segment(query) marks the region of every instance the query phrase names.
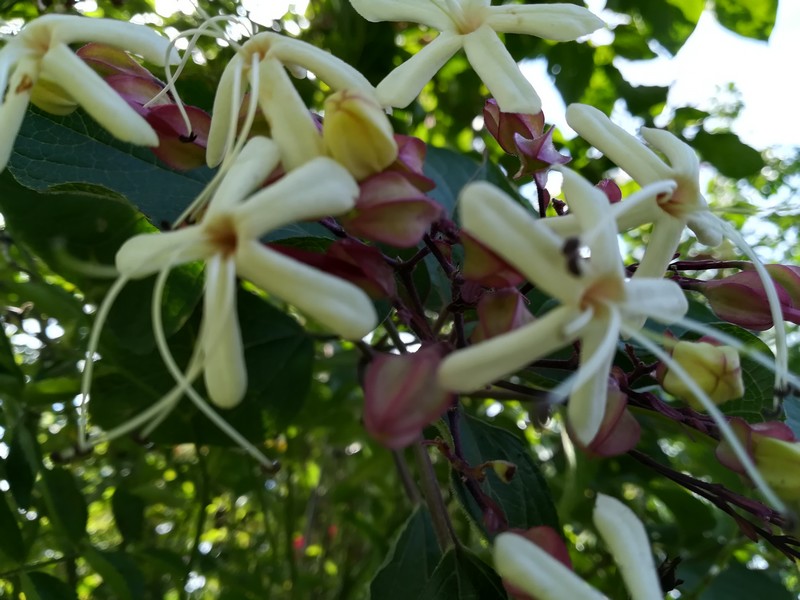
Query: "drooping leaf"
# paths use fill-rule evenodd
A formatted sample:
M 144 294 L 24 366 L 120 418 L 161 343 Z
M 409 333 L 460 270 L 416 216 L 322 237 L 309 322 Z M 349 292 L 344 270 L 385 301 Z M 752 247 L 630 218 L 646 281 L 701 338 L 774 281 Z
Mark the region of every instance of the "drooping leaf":
M 9 484 L 11 494 L 19 507 L 27 509 L 31 504 L 33 487 L 38 473 L 41 467 L 41 452 L 35 436 L 26 424 L 20 422 L 13 432 L 7 458 L 5 462 L 5 476 Z
M 485 422 L 480 419 L 465 414 L 461 419 L 459 428 L 464 458 L 472 467 L 491 460 L 504 460 L 516 465 L 516 473 L 509 483 L 501 481 L 493 470 L 489 470 L 480 488 L 501 507 L 510 527 L 525 529 L 540 525 L 546 525 L 559 530 L 558 517 L 546 483 L 524 442 L 508 431 Z M 482 510 L 457 472 L 453 471 L 451 481 L 458 498 L 476 524 L 485 530 Z
M 5 394 L 14 397 L 18 397 L 24 384 L 24 375 L 15 361 L 11 348 L 10 340 L 5 334 L 0 337 L 0 397 Z
M 77 600 L 77 596 L 75 591 L 63 581 L 48 574 L 38 571 L 24 573 L 21 578 L 23 590 L 27 599 L 32 600 Z
M 464 548 L 455 548 L 448 551 L 440 561 L 423 592 L 418 598 L 422 600 L 506 600 L 507 595 L 499 577 L 492 569 L 476 556 Z
M 369 587 L 372 600 L 404 600 L 410 598 L 418 598 L 436 568 L 441 556 L 429 512 L 424 506 L 418 506 L 402 527 L 383 564 L 375 575 Z
M 126 543 L 138 541 L 142 538 L 144 530 L 145 518 L 144 513 L 146 504 L 142 498 L 123 487 L 117 487 L 112 497 L 112 510 L 117 528 L 121 534 Z
M 87 545 L 83 550 L 82 554 L 90 566 L 102 577 L 105 593 L 114 598 L 121 600 L 132 600 L 143 597 L 144 591 L 144 580 L 142 575 L 131 558 L 123 552 L 106 552 Z
M 744 565 L 733 563 L 714 578 L 709 586 L 698 596 L 700 600 L 725 600 L 733 598 L 768 598 L 772 600 L 790 600 L 794 596 L 786 590 L 776 577 L 772 576 L 769 571 L 748 569 Z
M 42 482 L 41 491 L 50 517 L 57 529 L 70 545 L 77 545 L 86 534 L 86 527 L 88 519 L 88 512 L 85 499 L 72 474 L 68 470 L 58 467 L 42 471 Z
M 714 0 L 714 12 L 721 25 L 740 35 L 764 41 L 769 39 L 775 24 L 778 5 L 778 0 Z
M 0 553 L 17 563 L 23 562 L 26 555 L 26 549 L 18 523 L 8 503 L 7 499 L 4 494 L 0 499 L 0 533 Z
M 717 133 L 709 133 L 701 129 L 689 143 L 692 147 L 699 151 L 703 159 L 708 161 L 723 175 L 733 178 L 742 178 L 757 174 L 764 166 L 764 162 L 759 152 L 741 141 L 737 135 L 731 132 Z

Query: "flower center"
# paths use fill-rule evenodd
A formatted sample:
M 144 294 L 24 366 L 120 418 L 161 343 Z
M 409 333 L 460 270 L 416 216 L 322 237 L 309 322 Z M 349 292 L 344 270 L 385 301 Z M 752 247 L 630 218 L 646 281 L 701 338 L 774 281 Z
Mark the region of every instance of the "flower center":
M 234 221 L 230 215 L 219 215 L 210 222 L 206 224 L 206 234 L 209 241 L 217 251 L 225 257 L 229 257 L 236 252 L 238 243 L 238 235 Z
M 488 12 L 488 8 L 483 0 L 440 0 L 437 2 L 448 15 L 453 22 L 458 33 L 464 35 L 468 34 L 474 31 L 484 24 Z
M 700 196 L 699 190 L 696 182 L 680 177 L 675 177 L 677 187 L 670 197 L 665 195 L 664 199 L 659 198 L 658 203 L 662 210 L 671 216 L 682 219 L 700 210 L 706 209 L 698 200 Z
M 592 307 L 596 310 L 603 310 L 608 304 L 617 304 L 623 302 L 625 298 L 625 290 L 624 279 L 617 277 L 604 277 L 593 282 L 587 287 L 581 299 L 580 306 L 584 309 Z

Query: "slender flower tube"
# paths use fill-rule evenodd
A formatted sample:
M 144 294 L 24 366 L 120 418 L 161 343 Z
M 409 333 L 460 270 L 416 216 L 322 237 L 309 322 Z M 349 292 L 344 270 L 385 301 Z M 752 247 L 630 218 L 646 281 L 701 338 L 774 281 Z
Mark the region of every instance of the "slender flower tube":
M 422 24 L 441 32 L 438 37 L 410 59 L 390 73 L 377 87 L 378 98 L 384 106 L 402 108 L 412 103 L 424 86 L 457 51 L 463 48 L 471 65 L 494 97 L 503 112 L 535 114 L 541 110 L 541 100 L 499 38 L 497 33 L 520 33 L 558 41 L 570 41 L 591 33 L 604 26 L 604 22 L 585 8 L 569 4 L 524 5 L 512 4 L 491 7 L 491 0 L 350 0 L 352 6 L 362 16 L 371 22 L 390 21 L 402 21 Z
M 502 578 L 516 588 L 541 600 L 583 599 L 592 600 L 606 598 L 603 594 L 587 583 L 556 558 L 532 542 L 515 533 L 502 533 L 495 538 L 493 551 L 495 567 Z M 647 536 L 643 525 L 632 511 L 619 501 L 609 496 L 598 494 L 593 515 L 594 523 L 618 564 L 630 596 L 636 600 L 661 600 L 663 596 Z
M 648 317 L 667 323 L 682 317 L 689 307 L 684 294 L 674 282 L 652 278 L 626 280 L 617 242 L 617 229 L 608 209 L 608 202 L 603 192 L 569 169 L 562 168 L 565 192 L 580 227 L 579 236 L 564 238 L 558 236 L 497 188 L 483 181 L 466 186 L 460 198 L 460 212 L 464 229 L 526 277 L 532 283 L 558 301 L 560 305 L 536 320 L 510 332 L 458 351 L 448 356 L 440 367 L 439 378 L 443 387 L 456 391 L 471 391 L 509 374 L 577 340 L 581 341 L 581 367 L 569 384 L 572 389 L 568 406 L 568 422 L 581 443 L 588 446 L 599 430 L 606 406 L 608 376 L 616 350 L 621 325 Z M 638 192 L 644 199 L 672 191 L 672 182 L 662 182 Z
M 372 303 L 363 291 L 350 283 L 307 266 L 266 247 L 259 239 L 269 231 L 296 221 L 338 214 L 351 209 L 359 188 L 344 168 L 329 158 L 318 158 L 262 190 L 257 189 L 279 162 L 279 150 L 273 142 L 265 138 L 253 138 L 224 177 L 209 204 L 205 215 L 198 224 L 166 233 L 144 234 L 131 238 L 119 250 L 116 260 L 118 270 L 125 278 L 139 278 L 169 269 L 178 264 L 199 260 L 206 262 L 205 309 L 200 341 L 204 362 L 204 375 L 210 399 L 220 407 L 232 407 L 242 400 L 247 384 L 239 325 L 235 309 L 237 276 L 247 279 L 265 291 L 288 302 L 344 338 L 358 339 L 373 329 L 377 319 Z
M 93 70 L 72 52 L 68 45 L 77 42 L 97 42 L 119 47 L 142 56 L 147 60 L 158 65 L 177 61 L 177 55 L 168 53 L 169 41 L 145 26 L 121 21 L 64 15 L 46 15 L 31 22 L 0 50 L 0 170 L 6 166 L 29 102 L 38 97 L 43 99 L 43 108 L 54 108 L 52 89 L 57 91 L 57 96 L 67 95 L 113 135 L 123 141 L 141 145 L 158 146 L 158 136 L 143 118 L 132 108 Z M 35 93 L 38 86 L 45 86 L 40 93 Z

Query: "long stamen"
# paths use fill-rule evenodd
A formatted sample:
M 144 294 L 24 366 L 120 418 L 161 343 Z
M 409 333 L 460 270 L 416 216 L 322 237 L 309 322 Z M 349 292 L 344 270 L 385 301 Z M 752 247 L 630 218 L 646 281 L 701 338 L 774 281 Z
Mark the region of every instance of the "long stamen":
M 725 234 L 752 262 L 764 288 L 774 325 L 776 350 L 775 389 L 781 391 L 785 389 L 788 376 L 788 353 L 785 324 L 777 291 L 777 285 L 772 279 L 759 258 L 755 252 L 738 230 L 724 220 L 717 217 Z M 781 400 L 777 394 L 774 398 L 774 408 L 777 409 L 780 405 Z
M 258 54 L 254 53 L 251 57 L 250 79 L 249 83 L 250 93 L 248 108 L 243 126 L 235 145 L 231 152 L 226 157 L 222 169 L 224 170 L 237 158 L 245 144 L 253 124 L 258 106 L 258 91 L 260 80 L 260 72 L 258 65 L 260 58 Z
M 747 452 L 731 428 L 725 416 L 708 396 L 676 360 L 646 336 L 641 334 L 639 330 L 627 327 L 623 322 L 621 329 L 625 334 L 639 343 L 667 366 L 687 386 L 689 390 L 700 402 L 708 414 L 712 417 L 724 439 L 729 443 L 734 453 L 743 466 L 747 474 L 758 489 L 775 510 L 783 514 L 789 514 L 785 505 L 765 481 Z
M 87 443 L 88 413 L 88 403 L 94 364 L 94 356 L 98 348 L 100 335 L 114 302 L 129 279 L 124 276 L 120 276 L 113 284 L 99 306 L 88 344 L 84 366 L 82 374 L 80 395 L 81 399 L 80 407 L 78 411 L 78 422 L 77 445 L 80 452 L 86 451 L 89 447 Z

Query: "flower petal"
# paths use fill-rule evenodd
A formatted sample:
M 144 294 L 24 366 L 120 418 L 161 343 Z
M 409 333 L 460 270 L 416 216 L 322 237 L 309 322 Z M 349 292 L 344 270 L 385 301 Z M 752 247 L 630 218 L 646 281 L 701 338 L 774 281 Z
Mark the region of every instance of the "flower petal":
M 700 243 L 712 247 L 718 246 L 722 243 L 724 236 L 719 217 L 707 211 L 697 211 L 687 217 L 687 225 L 697 238 Z
M 685 178 L 695 181 L 699 179 L 699 160 L 693 148 L 668 131 L 660 129 L 642 127 L 640 131 L 643 138 L 652 146 L 663 153 L 667 158 L 674 172 L 679 173 Z
M 5 99 L 0 106 L 0 167 L 0 171 L 5 169 L 14 146 L 17 135 L 25 116 L 30 99 L 32 90 L 38 78 L 38 69 L 33 59 L 24 59 L 19 62 L 10 79 L 8 91 L 5 95 Z M 0 90 L 1 95 L 5 90 Z
M 216 167 L 221 163 L 228 150 L 227 146 L 230 128 L 233 120 L 233 125 L 237 126 L 237 117 L 242 103 L 241 90 L 239 85 L 239 97 L 234 97 L 234 92 L 237 87 L 234 82 L 236 77 L 242 77 L 243 66 L 241 55 L 236 54 L 229 62 L 224 69 L 218 84 L 213 106 L 211 122 L 208 137 L 206 156 L 206 162 L 209 167 Z
M 205 258 L 215 250 L 205 239 L 202 231 L 197 225 L 164 233 L 150 233 L 137 235 L 127 240 L 116 254 L 116 268 L 124 276 L 135 279 L 145 277 L 168 267 Z
M 416 99 L 422 89 L 434 76 L 439 70 L 463 45 L 463 36 L 447 32 L 441 34 L 429 44 L 404 63 L 397 67 L 379 83 L 376 89 L 379 101 L 383 107 L 391 107 L 404 108 Z
M 603 494 L 598 494 L 593 515 L 593 519 L 595 526 L 602 536 L 618 565 L 631 597 L 637 600 L 662 600 L 664 595 L 659 582 L 647 534 L 641 522 L 630 509 L 618 500 Z
M 662 194 L 673 194 L 677 185 L 673 180 L 665 180 L 646 185 L 623 201 L 611 205 L 613 214 L 620 232 L 626 232 L 634 228 L 648 223 L 652 223 L 664 216 L 664 212 L 657 202 Z
M 433 2 L 429 0 L 350 0 L 350 4 L 362 17 L 371 22 L 392 21 L 400 21 L 424 24 L 436 29 L 443 30 L 452 29 L 454 25 L 446 13 Z
M 654 224 L 651 232 L 650 239 L 641 262 L 637 268 L 635 278 L 660 278 L 664 276 L 668 265 L 672 260 L 678 246 L 685 225 L 683 221 L 664 213 Z
M 360 339 L 377 326 L 377 316 L 373 305 L 366 294 L 359 288 L 345 281 L 286 257 L 254 241 L 239 244 L 236 258 L 237 270 L 239 274 L 267 292 L 293 305 L 335 333 L 349 339 Z
M 12 40 L 7 45 L 0 49 L 0 103 L 2 103 L 4 98 L 9 79 L 14 70 L 14 67 L 22 60 L 26 53 L 25 46 Z
M 41 76 L 57 83 L 103 127 L 120 140 L 138 145 L 159 146 L 158 136 L 144 118 L 140 115 L 90 67 L 79 58 L 64 44 L 51 45 L 41 61 Z
M 321 157 L 313 160 L 302 167 L 291 172 L 268 187 L 256 193 L 236 208 L 237 229 L 241 237 L 256 238 L 278 227 L 298 221 L 338 215 L 351 209 L 354 205 L 359 192 L 359 188 L 353 178 L 341 165 L 326 157 Z
M 583 138 L 642 185 L 673 178 L 673 171 L 655 153 L 630 134 L 615 124 L 603 113 L 594 107 L 575 103 L 567 108 L 567 120 L 570 126 Z
M 489 9 L 489 14 L 485 23 L 497 32 L 526 34 L 550 40 L 561 41 L 570 41 L 591 33 L 605 26 L 605 22 L 585 8 L 569 4 L 550 4 L 546 5 L 510 5 L 494 6 Z
M 259 104 L 270 125 L 270 136 L 278 145 L 281 150 L 284 167 L 288 170 L 293 169 L 315 158 L 325 154 L 322 137 L 310 112 L 292 83 L 285 69 L 277 59 L 267 58 L 260 62 L 259 95 Z
M 661 323 L 669 324 L 682 319 L 688 310 L 688 302 L 684 293 L 675 282 L 665 279 L 643 278 L 633 278 L 626 282 L 626 298 L 622 308 L 626 322 L 629 326 L 627 315 L 639 315 L 652 318 Z
M 260 135 L 249 140 L 222 180 L 209 204 L 205 219 L 207 220 L 214 215 L 227 211 L 239 204 L 250 194 L 261 186 L 280 161 L 280 153 L 277 145 L 271 140 Z
M 502 578 L 520 590 L 541 600 L 602 600 L 606 598 L 558 560 L 537 545 L 514 533 L 506 532 L 499 534 L 494 541 L 493 553 L 495 569 Z
M 583 294 L 584 286 L 580 280 L 567 272 L 561 251 L 563 240 L 538 223 L 532 216 L 497 187 L 485 182 L 475 182 L 463 187 L 459 201 L 460 217 L 465 230 L 514 267 L 530 281 L 540 287 L 549 294 L 568 304 L 575 304 Z
M 580 367 L 572 383 L 575 387 L 570 395 L 567 410 L 569 425 L 582 445 L 588 446 L 598 433 L 606 410 L 608 387 L 608 377 L 616 352 L 619 336 L 620 316 L 616 309 L 612 309 L 607 319 L 596 317 L 581 332 Z
M 564 335 L 564 327 L 570 323 L 575 316 L 575 310 L 568 307 L 557 307 L 541 318 L 507 333 L 458 351 L 447 356 L 440 367 L 438 378 L 441 386 L 445 389 L 460 392 L 465 392 L 477 390 L 500 378 L 515 372 L 524 366 L 572 342 L 573 338 Z
M 501 111 L 511 113 L 536 114 L 541 111 L 541 100 L 530 83 L 521 72 L 516 62 L 490 26 L 484 25 L 464 36 L 463 41 L 465 51 L 470 64 L 494 97 Z
M 236 266 L 234 260 L 224 258 L 219 254 L 215 254 L 207 260 L 203 324 L 200 341 L 204 355 L 204 376 L 209 398 L 219 408 L 232 408 L 239 404 L 246 393 L 247 379 L 243 348 L 236 306 Z

